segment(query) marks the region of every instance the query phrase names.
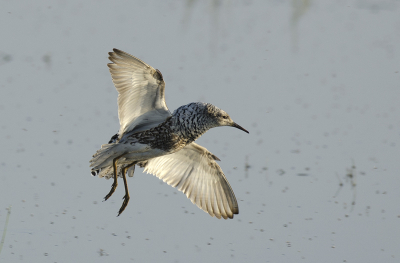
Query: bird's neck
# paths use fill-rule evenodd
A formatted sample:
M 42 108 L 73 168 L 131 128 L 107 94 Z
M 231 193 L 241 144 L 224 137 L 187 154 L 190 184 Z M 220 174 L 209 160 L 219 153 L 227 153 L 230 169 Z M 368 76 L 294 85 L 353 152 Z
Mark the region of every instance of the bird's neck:
M 178 135 L 181 139 L 187 140 L 186 145 L 196 140 L 207 131 L 215 126 L 212 125 L 199 115 L 194 114 L 190 116 L 184 115 L 185 116 L 179 115 L 172 116 L 170 120 L 169 120 L 171 124 L 171 128 L 177 136 Z

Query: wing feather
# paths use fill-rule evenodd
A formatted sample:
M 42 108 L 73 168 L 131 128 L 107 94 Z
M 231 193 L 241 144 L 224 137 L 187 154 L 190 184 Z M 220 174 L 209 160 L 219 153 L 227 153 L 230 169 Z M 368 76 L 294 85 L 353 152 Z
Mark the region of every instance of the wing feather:
M 136 57 L 114 48 L 109 54 L 109 60 L 114 63 L 109 63 L 108 65 L 112 78 L 114 84 L 118 92 L 118 112 L 120 123 L 120 136 L 127 132 L 134 130 L 141 126 L 141 130 L 154 127 L 171 115 L 166 105 L 164 93 L 165 89 L 165 84 L 161 72 L 155 69 Z M 146 118 L 142 116 L 147 116 Z
M 219 160 L 216 156 L 211 154 L 207 149 L 195 143 L 191 143 L 176 153 L 151 159 L 141 163 L 140 165 L 145 168 L 145 172 L 152 174 L 165 182 L 181 191 L 195 204 L 200 208 L 211 215 L 219 218 L 223 217 L 225 219 L 230 218 L 239 213 L 237 201 L 230 185 L 220 167 L 215 160 Z

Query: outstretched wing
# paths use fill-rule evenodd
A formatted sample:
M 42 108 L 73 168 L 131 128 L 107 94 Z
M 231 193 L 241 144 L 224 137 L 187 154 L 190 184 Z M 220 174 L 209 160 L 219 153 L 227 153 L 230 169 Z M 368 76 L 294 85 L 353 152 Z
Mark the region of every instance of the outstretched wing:
M 233 218 L 234 215 L 239 213 L 237 201 L 233 191 L 222 170 L 215 160 L 219 160 L 216 156 L 212 154 L 205 148 L 195 143 L 191 143 L 176 153 L 155 158 L 139 163 L 140 167 L 145 167 L 145 172 L 153 174 L 165 182 L 183 192 L 195 204 L 209 214 L 218 218 Z
M 148 65 L 139 59 L 129 54 L 114 48 L 113 52 L 109 52 L 109 59 L 114 63 L 109 63 L 108 65 L 112 78 L 114 84 L 119 94 L 118 99 L 118 112 L 120 123 L 119 135 L 121 136 L 128 131 L 149 129 L 157 125 L 162 122 L 171 115 L 166 105 L 164 96 L 165 84 L 161 72 Z

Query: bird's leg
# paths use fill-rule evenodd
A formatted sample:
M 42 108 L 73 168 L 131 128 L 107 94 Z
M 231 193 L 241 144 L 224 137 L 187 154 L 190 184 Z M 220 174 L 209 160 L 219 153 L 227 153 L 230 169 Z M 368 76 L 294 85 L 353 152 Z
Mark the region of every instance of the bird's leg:
M 118 183 L 117 182 L 118 175 L 117 170 L 117 162 L 119 158 L 123 156 L 124 155 L 121 155 L 113 159 L 114 178 L 114 181 L 111 188 L 110 192 L 104 197 L 104 201 L 105 201 L 112 196 L 112 195 L 115 191 L 117 187 Z
M 126 173 L 130 167 L 134 166 L 137 162 L 134 162 L 122 168 L 122 176 L 124 181 L 125 191 L 125 196 L 123 198 L 124 200 L 122 205 L 119 211 L 118 216 L 123 212 L 128 204 L 130 198 L 128 188 L 126 176 Z

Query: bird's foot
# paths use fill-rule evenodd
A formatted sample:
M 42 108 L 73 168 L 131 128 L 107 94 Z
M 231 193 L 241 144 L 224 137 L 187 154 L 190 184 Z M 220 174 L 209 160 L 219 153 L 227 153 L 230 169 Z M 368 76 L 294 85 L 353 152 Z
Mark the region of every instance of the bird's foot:
M 117 187 L 118 184 L 117 183 L 113 183 L 111 189 L 109 193 L 105 196 L 103 201 L 105 201 L 110 198 L 115 191 Z
M 130 198 L 129 194 L 126 194 L 123 198 L 124 200 L 122 205 L 117 216 L 118 216 L 124 211 L 127 206 L 129 202 Z

